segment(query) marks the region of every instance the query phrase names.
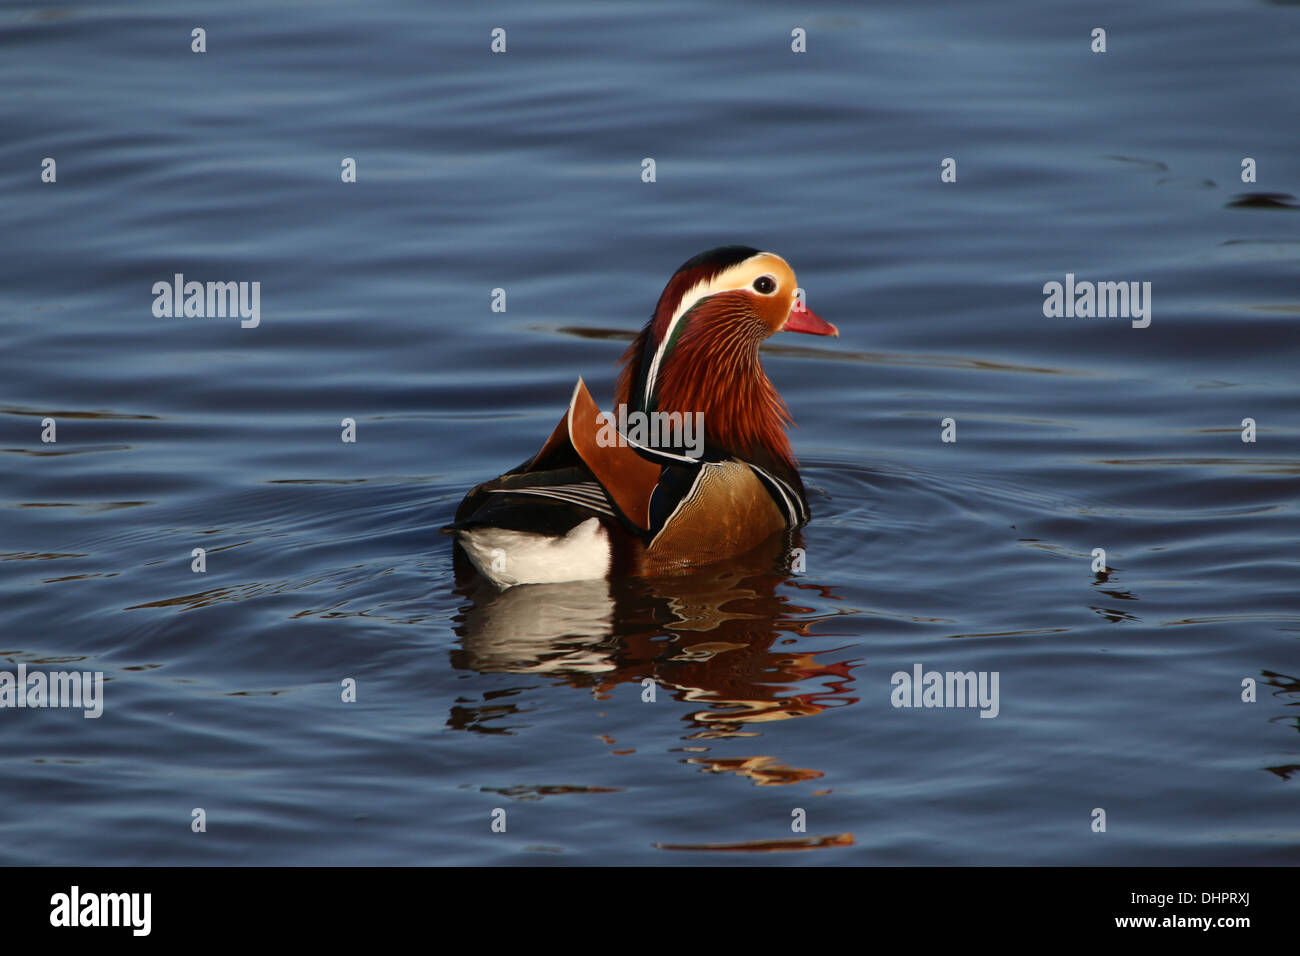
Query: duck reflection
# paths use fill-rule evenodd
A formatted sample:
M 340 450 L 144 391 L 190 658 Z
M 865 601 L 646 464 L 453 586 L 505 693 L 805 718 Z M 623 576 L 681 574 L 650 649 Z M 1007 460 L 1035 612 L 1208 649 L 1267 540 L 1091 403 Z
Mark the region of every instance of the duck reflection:
M 519 586 L 501 592 L 481 580 L 457 550 L 457 591 L 469 600 L 453 624 L 462 646 L 452 654 L 453 667 L 485 673 L 542 674 L 605 698 L 618 684 L 654 685 L 655 690 L 689 706 L 682 716 L 689 729 L 682 739 L 696 745 L 678 748 L 693 754 L 684 761 L 708 772 L 740 775 L 759 785 L 782 785 L 822 777 L 821 771 L 788 766 L 772 755 L 712 758 L 701 741 L 762 736 L 759 724 L 816 715 L 831 707 L 852 704 L 853 664 L 818 660 L 837 651 L 802 652 L 786 647 L 830 615 L 797 603 L 783 583 L 814 591 L 821 601 L 836 599 L 827 588 L 806 583 L 789 572 L 791 548 L 802 544 L 797 536 L 777 536 L 742 558 L 677 577 Z M 481 721 L 511 714 L 511 705 L 497 696 L 482 712 L 459 706 L 451 724 L 463 729 L 486 730 Z

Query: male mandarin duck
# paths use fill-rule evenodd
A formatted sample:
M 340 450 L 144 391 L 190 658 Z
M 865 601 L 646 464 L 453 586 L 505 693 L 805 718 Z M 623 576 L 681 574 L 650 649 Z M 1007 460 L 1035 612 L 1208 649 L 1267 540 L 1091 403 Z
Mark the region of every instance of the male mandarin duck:
M 453 534 L 476 568 L 498 587 L 624 576 L 673 574 L 743 554 L 776 534 L 799 527 L 810 517 L 807 501 L 785 429 L 792 422 L 788 409 L 762 369 L 758 346 L 772 334 L 783 331 L 838 336 L 837 328 L 809 311 L 798 296 L 795 273 L 780 256 L 745 246 L 725 246 L 694 256 L 676 271 L 661 294 L 653 316 L 624 354 L 615 400 L 617 415 L 601 412 L 580 378 L 564 416 L 538 452 L 514 469 L 469 491 L 444 533 Z M 644 428 L 619 428 L 631 419 L 639 424 L 656 415 L 671 437 L 665 442 L 646 442 Z M 703 422 L 703 441 L 690 442 L 691 421 Z

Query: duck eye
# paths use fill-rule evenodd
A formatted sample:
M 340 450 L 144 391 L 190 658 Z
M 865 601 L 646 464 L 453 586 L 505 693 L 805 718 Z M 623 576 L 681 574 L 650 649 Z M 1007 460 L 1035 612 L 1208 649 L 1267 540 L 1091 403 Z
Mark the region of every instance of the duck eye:
M 770 275 L 765 275 L 756 279 L 753 283 L 753 288 L 760 293 L 765 295 L 770 294 L 776 289 L 776 281 Z

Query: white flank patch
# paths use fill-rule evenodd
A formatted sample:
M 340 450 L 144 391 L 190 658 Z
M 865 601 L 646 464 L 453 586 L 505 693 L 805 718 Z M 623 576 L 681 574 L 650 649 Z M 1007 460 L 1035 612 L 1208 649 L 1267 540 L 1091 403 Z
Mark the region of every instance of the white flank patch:
M 461 531 L 457 537 L 475 567 L 496 586 L 503 589 L 521 584 L 554 583 L 602 578 L 609 572 L 611 558 L 609 536 L 597 518 L 589 518 L 561 537 L 489 527 Z

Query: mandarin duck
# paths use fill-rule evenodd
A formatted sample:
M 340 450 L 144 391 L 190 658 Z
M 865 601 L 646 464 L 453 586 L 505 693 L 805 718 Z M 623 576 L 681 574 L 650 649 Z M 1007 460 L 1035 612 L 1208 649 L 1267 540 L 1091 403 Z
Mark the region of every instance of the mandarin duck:
M 613 414 L 601 412 L 580 377 L 566 411 L 540 450 L 515 468 L 469 491 L 446 528 L 481 574 L 501 589 L 525 583 L 552 583 L 609 577 L 670 575 L 744 554 L 776 535 L 799 527 L 810 517 L 807 501 L 785 428 L 793 419 L 761 367 L 759 345 L 780 331 L 839 336 L 836 327 L 813 314 L 798 295 L 795 273 L 780 256 L 745 246 L 725 246 L 686 260 L 667 283 L 651 318 L 623 355 Z

